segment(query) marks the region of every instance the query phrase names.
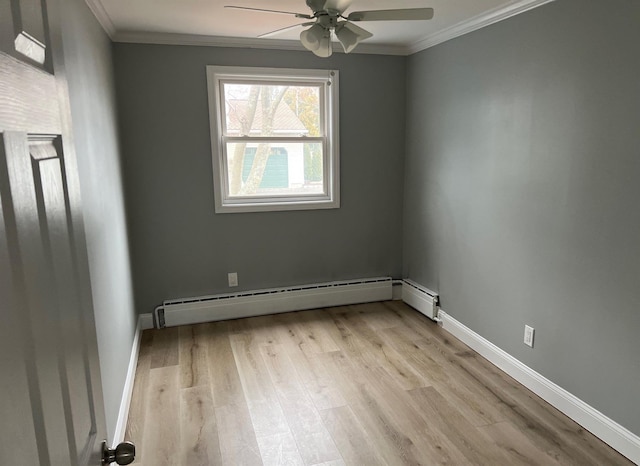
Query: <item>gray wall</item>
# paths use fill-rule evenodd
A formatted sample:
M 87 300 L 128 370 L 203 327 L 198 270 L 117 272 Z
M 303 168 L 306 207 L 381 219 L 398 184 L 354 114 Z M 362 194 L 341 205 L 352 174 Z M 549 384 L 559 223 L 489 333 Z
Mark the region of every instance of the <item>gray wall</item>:
M 406 57 L 336 54 L 330 59 L 319 59 L 309 52 L 279 51 L 205 47 L 114 44 L 119 117 L 121 129 L 137 310 L 143 313 L 150 312 L 165 299 L 223 292 L 384 275 L 399 277 L 401 273 L 401 243 Z M 229 214 L 215 214 L 205 66 L 209 64 L 274 67 L 331 68 L 340 70 L 341 209 L 331 210 Z M 238 272 L 240 286 L 230 290 L 227 285 L 227 272 Z
M 404 275 L 440 292 L 444 310 L 484 337 L 632 431 L 640 435 L 640 244 L 640 1 L 560 0 L 535 10 L 411 56 L 408 63 L 407 149 L 404 214 Z M 536 327 L 535 349 L 530 349 L 522 343 L 524 324 Z
M 111 48 L 111 42 L 82 0 L 64 1 L 63 41 L 70 95 L 72 118 L 81 185 L 91 282 L 97 332 L 108 435 L 112 440 L 115 428 L 136 326 L 137 317 L 134 308 L 118 142 Z

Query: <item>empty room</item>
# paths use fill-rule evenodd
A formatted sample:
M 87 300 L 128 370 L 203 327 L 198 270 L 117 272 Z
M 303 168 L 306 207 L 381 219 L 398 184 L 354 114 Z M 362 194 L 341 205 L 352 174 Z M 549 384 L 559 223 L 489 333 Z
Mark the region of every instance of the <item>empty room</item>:
M 640 465 L 640 62 L 640 1 L 634 0 L 229 0 L 153 2 L 149 0 L 0 0 L 0 370 L 0 465 L 404 465 Z

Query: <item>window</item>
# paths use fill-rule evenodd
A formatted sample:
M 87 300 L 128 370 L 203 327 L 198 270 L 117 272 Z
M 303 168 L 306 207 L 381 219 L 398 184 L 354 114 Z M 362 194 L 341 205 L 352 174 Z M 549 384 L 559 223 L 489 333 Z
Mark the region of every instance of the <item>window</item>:
M 339 208 L 338 71 L 207 66 L 207 72 L 214 180 L 215 207 L 217 213 L 282 210 Z

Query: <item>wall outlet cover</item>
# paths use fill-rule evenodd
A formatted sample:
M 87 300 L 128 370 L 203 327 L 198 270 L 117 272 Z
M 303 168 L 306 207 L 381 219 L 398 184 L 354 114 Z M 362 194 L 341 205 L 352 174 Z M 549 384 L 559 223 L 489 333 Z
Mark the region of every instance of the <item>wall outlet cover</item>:
M 524 339 L 524 343 L 529 347 L 533 347 L 534 335 L 535 330 L 534 328 L 527 325 L 525 325 Z
M 233 287 L 238 286 L 238 277 L 237 273 L 233 272 L 235 273 L 228 273 L 228 285 L 229 287 Z

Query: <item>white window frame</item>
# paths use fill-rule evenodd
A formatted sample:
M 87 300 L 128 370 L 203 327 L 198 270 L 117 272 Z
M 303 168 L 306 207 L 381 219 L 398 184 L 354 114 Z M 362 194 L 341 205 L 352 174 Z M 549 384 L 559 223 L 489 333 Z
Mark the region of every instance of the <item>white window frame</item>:
M 206 66 L 207 75 L 215 205 L 215 213 L 228 213 L 293 210 L 327 209 L 340 208 L 339 185 L 339 123 L 338 119 L 339 111 L 338 102 L 339 90 L 337 70 L 210 66 Z M 320 96 L 320 126 L 325 129 L 320 137 L 250 137 L 225 136 L 224 131 L 226 117 L 223 104 L 222 86 L 225 82 L 242 83 L 271 84 L 286 83 L 292 85 L 319 85 L 321 89 Z M 282 142 L 295 142 L 314 141 L 321 142 L 323 146 L 323 193 L 303 195 L 253 196 L 230 196 L 229 192 L 226 153 L 227 142 L 244 141 L 250 139 L 254 142 L 271 141 L 273 145 Z

